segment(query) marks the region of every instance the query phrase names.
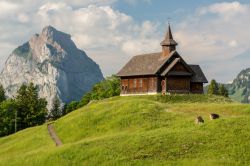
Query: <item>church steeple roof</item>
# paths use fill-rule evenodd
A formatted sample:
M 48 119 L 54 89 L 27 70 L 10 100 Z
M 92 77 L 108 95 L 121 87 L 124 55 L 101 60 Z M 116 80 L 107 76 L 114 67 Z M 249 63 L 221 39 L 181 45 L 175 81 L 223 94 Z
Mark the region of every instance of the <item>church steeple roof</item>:
M 170 23 L 168 26 L 168 30 L 163 41 L 161 43 L 162 46 L 176 46 L 177 44 L 177 43 L 173 38 L 172 31 L 171 33 Z

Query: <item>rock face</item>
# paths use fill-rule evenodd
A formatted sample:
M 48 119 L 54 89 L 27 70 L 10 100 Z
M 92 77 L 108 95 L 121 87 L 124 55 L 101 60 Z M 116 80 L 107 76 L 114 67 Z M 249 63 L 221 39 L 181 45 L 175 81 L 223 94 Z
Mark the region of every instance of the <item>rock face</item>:
M 98 65 L 93 60 L 88 57 L 84 51 L 78 49 L 71 39 L 71 36 L 65 33 L 61 32 L 50 26 L 46 26 L 42 31 L 40 35 L 36 34 L 26 43 L 14 50 L 8 58 L 0 75 L 0 81 L 6 90 L 6 95 L 10 97 L 15 96 L 16 92 L 22 84 L 32 82 L 39 87 L 39 96 L 47 99 L 48 103 L 48 108 L 51 108 L 51 104 L 56 94 L 62 102 L 67 103 L 73 100 L 79 100 L 83 94 L 91 89 L 93 85 L 103 79 L 102 73 Z
M 226 86 L 229 92 L 229 96 L 233 99 L 237 101 L 239 101 L 243 103 L 250 103 L 250 68 L 244 70 L 242 70 L 233 81 L 232 84 L 227 84 Z

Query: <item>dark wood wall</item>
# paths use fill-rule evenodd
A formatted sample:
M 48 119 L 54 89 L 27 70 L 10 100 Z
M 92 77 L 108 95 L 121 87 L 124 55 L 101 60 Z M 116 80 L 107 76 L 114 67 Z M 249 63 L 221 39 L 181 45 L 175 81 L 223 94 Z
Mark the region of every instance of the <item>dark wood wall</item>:
M 131 77 L 121 78 L 121 94 L 133 94 L 154 93 L 161 93 L 162 91 L 162 86 L 161 84 L 163 79 L 165 79 L 165 78 L 161 77 L 147 76 L 142 76 L 140 77 Z M 184 77 L 168 76 L 166 79 L 166 86 L 166 91 L 172 93 L 203 93 L 203 83 L 190 83 L 190 77 Z
M 173 71 L 183 71 L 188 72 L 188 71 L 184 65 L 180 62 L 179 62 L 170 70 Z
M 168 92 L 177 93 L 186 93 L 190 92 L 190 77 L 174 77 L 170 76 L 168 77 L 167 78 L 167 90 Z
M 121 94 L 127 94 L 140 93 L 144 93 L 157 92 L 158 86 L 158 81 L 157 77 L 153 76 L 140 76 L 136 77 L 125 77 L 121 78 Z
M 190 89 L 191 93 L 203 93 L 203 83 L 191 83 Z
M 121 94 L 133 94 L 154 93 L 168 93 L 166 92 L 175 93 L 203 93 L 203 83 L 191 83 L 191 75 L 189 76 L 182 75 L 184 76 L 176 75 L 169 75 L 165 77 L 150 75 L 152 76 L 137 76 L 121 77 Z M 189 72 L 185 65 L 184 65 L 180 62 L 179 62 L 169 71 L 182 72 Z M 167 89 L 162 91 L 162 86 L 163 88 Z M 163 85 L 164 82 L 164 87 Z

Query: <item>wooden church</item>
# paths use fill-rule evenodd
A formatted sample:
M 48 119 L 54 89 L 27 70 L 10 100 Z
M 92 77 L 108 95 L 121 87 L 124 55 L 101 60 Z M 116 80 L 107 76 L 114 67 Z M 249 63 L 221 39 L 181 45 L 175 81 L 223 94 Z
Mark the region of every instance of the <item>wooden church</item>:
M 162 48 L 162 52 L 139 55 L 133 57 L 117 74 L 121 79 L 121 95 L 149 94 L 155 94 L 160 93 L 164 94 L 179 93 L 203 93 L 203 84 L 208 82 L 199 65 L 191 65 L 186 63 L 176 50 L 177 42 L 173 38 L 171 31 L 170 25 L 169 24 L 165 39 L 161 43 Z

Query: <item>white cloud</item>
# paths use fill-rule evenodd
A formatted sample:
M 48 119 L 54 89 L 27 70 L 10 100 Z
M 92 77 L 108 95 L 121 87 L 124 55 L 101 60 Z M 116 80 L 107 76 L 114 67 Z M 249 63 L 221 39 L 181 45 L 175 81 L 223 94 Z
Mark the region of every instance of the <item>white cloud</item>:
M 237 47 L 238 43 L 237 45 L 237 41 L 233 40 L 232 39 L 229 43 L 229 46 L 233 47 Z
M 217 3 L 210 5 L 211 6 L 201 8 L 198 10 L 200 14 L 204 14 L 211 13 L 218 14 L 223 16 L 228 15 L 226 16 L 230 15 L 241 14 L 247 12 L 248 9 L 247 6 L 244 5 L 236 1 L 234 2 L 229 2 Z
M 155 39 L 148 40 L 144 39 L 137 39 L 139 40 L 133 39 L 127 41 L 122 44 L 122 50 L 128 54 L 129 55 L 133 55 L 147 53 L 155 52 L 159 52 L 160 50 L 159 40 Z
M 204 68 L 207 74 L 209 79 L 214 78 L 218 79 L 220 81 L 225 81 L 232 80 L 235 76 L 232 70 L 237 71 L 242 69 L 242 66 L 246 66 L 247 61 L 241 61 L 240 58 L 236 60 L 242 63 L 236 63 L 230 60 L 231 58 L 241 54 L 250 48 L 249 41 L 250 35 L 249 31 L 250 27 L 249 17 L 250 13 L 250 4 L 242 4 L 238 2 L 227 2 L 225 3 L 218 3 L 197 9 L 197 11 L 192 15 L 187 17 L 187 19 L 178 24 L 176 33 L 175 37 L 179 43 L 179 49 L 182 54 L 189 62 L 201 64 Z M 230 72 L 226 72 L 230 69 Z
M 2 0 L 4 1 L 0 1 L 0 14 L 2 15 L 6 15 L 11 12 L 13 12 L 14 9 L 15 11 L 18 7 L 18 5 L 14 3 L 8 2 L 10 1 L 6 1 Z
M 47 3 L 43 5 L 39 8 L 38 14 L 43 15 L 43 16 L 50 12 L 62 10 L 72 9 L 69 7 L 64 3 L 60 2 L 61 3 Z
M 28 20 L 30 20 L 28 15 L 24 13 L 22 13 L 18 14 L 18 18 L 17 16 L 19 22 L 22 23 L 26 23 L 30 21 Z
M 110 5 L 116 2 L 118 0 L 67 0 L 63 1 L 66 2 L 68 4 L 79 7 L 79 6 L 81 7 L 91 5 L 103 6 L 104 5 Z M 60 2 L 60 0 L 51 0 L 55 2 Z

